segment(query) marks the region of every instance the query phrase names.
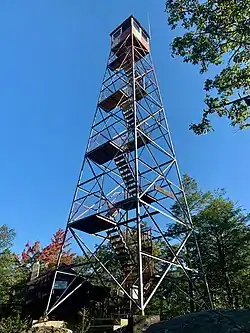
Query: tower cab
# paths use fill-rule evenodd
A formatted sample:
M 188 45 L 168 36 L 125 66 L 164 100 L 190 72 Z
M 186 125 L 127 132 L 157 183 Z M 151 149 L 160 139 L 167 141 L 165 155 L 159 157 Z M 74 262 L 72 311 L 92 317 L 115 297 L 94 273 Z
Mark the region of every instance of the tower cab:
M 147 32 L 142 26 L 136 18 L 132 16 L 130 16 L 110 34 L 111 38 L 111 49 L 115 52 L 122 44 L 125 40 L 127 46 L 131 45 L 132 37 L 131 39 L 132 34 L 135 37 L 134 42 L 135 46 L 139 46 L 143 48 L 144 52 L 148 53 L 150 48 L 149 43 L 150 38 Z

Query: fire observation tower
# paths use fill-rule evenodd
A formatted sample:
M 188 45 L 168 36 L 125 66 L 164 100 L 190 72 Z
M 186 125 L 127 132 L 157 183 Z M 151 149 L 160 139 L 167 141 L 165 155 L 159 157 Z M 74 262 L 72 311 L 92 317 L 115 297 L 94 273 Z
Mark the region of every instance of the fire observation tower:
M 111 33 L 111 48 L 84 158 L 76 188 L 66 227 L 67 235 L 70 234 L 81 251 L 84 259 L 75 272 L 76 278 L 84 275 L 85 279 L 95 278 L 96 283 L 110 287 L 114 302 L 129 304 L 130 310 L 137 307 L 143 315 L 145 309 L 151 300 L 164 284 L 165 277 L 184 276 L 188 285 L 193 284 L 191 298 L 202 307 L 206 302 L 196 290 L 195 283 L 202 271 L 188 267 L 191 261 L 186 260 L 187 245 L 191 240 L 193 249 L 195 243 L 199 259 L 199 254 L 175 153 L 150 52 L 150 36 L 134 16 L 130 16 Z M 64 271 L 61 267 L 61 257 L 60 255 L 46 311 L 47 315 L 74 293 L 77 293 L 81 283 L 73 289 L 68 285 L 57 300 L 53 302 L 53 291 Z M 176 216 L 170 208 L 174 203 L 178 204 L 180 213 Z M 109 250 L 109 256 L 103 256 L 103 246 Z M 98 244 L 95 248 L 90 244 Z

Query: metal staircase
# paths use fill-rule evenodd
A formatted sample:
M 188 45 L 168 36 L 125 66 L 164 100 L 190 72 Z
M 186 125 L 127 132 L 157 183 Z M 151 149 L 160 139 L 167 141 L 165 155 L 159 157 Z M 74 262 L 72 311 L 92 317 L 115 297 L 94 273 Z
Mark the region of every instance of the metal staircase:
M 134 113 L 132 108 L 128 105 L 124 105 L 122 108 L 124 118 L 128 127 L 129 128 L 133 128 L 134 124 Z
M 128 159 L 125 153 L 123 153 L 118 155 L 114 158 L 114 160 L 116 165 L 118 169 L 123 180 L 125 186 L 129 195 L 131 196 L 135 196 L 136 194 L 136 183 L 134 174 L 130 164 L 128 161 Z
M 107 232 L 108 237 L 111 245 L 116 255 L 117 261 L 118 259 L 122 267 L 125 277 L 127 277 L 132 272 L 133 268 L 136 268 L 136 259 L 132 254 L 128 247 L 123 235 L 123 234 L 119 229 L 118 227 L 115 228 Z M 127 283 L 133 284 L 133 281 L 127 279 Z
M 129 253 L 128 248 L 121 232 L 118 227 L 115 227 L 114 229 L 107 231 L 107 234 L 109 238 L 110 243 L 116 255 L 119 260 L 129 255 Z

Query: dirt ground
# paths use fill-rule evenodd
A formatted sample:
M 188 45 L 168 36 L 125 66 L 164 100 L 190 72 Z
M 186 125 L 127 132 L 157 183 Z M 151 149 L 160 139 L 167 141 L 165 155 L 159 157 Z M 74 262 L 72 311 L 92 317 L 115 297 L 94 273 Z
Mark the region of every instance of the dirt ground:
M 223 310 L 205 311 L 177 317 L 169 321 L 163 321 L 156 324 L 151 325 L 146 331 L 148 333 L 229 333 L 250 332 L 250 309 L 243 309 L 241 310 Z

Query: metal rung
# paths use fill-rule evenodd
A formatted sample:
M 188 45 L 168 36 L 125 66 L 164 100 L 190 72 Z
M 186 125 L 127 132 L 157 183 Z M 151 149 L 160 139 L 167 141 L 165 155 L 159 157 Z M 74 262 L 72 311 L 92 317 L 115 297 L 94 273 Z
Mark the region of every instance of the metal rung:
M 118 160 L 120 161 L 116 161 L 117 166 L 120 167 L 127 167 L 128 169 L 128 162 L 125 160 Z
M 136 191 L 128 191 L 131 196 L 134 197 L 136 193 Z
M 123 110 L 123 113 L 134 113 L 132 109 L 128 108 L 129 109 Z
M 128 191 L 132 192 L 130 191 L 136 191 L 136 186 L 131 187 L 133 186 L 127 186 Z
M 120 160 L 124 160 L 125 159 L 124 155 L 119 155 L 115 157 L 116 158 L 114 159 L 119 161 Z
M 131 174 L 132 176 L 131 170 L 130 169 L 126 167 L 125 170 L 123 167 L 120 171 L 120 173 L 123 174 Z
M 126 170 L 121 170 L 120 172 L 125 178 L 126 175 L 131 177 L 132 179 L 133 177 L 133 176 L 130 170 L 128 169 Z
M 136 185 L 136 181 L 135 183 L 133 179 L 133 183 L 132 181 L 126 183 L 127 187 L 130 188 L 137 186 Z
M 132 174 L 133 173 L 128 173 L 130 174 L 124 175 L 123 176 L 124 182 L 126 178 L 127 179 L 133 177 L 134 178 Z
M 136 189 L 136 184 L 132 184 L 134 185 L 127 185 L 128 192 L 129 191 L 131 191 Z
M 120 157 L 116 157 L 115 159 L 117 163 L 120 162 L 121 162 L 125 161 L 126 163 L 125 157 L 123 156 L 118 156 Z
M 136 182 L 134 178 L 133 176 L 133 178 L 127 181 L 127 183 L 135 183 L 136 185 Z
M 127 175 L 126 179 L 125 177 L 123 177 L 124 183 L 126 183 L 130 182 L 130 184 L 133 180 L 134 182 L 134 178 L 131 174 Z
M 124 159 L 124 155 L 120 154 L 114 158 L 117 160 L 122 159 Z
M 136 189 L 132 190 L 133 189 L 128 189 L 128 191 L 131 195 L 135 195 L 136 193 Z
M 125 115 L 124 113 L 124 118 L 133 117 L 134 119 L 134 114 L 132 113 L 126 113 Z
M 128 167 L 128 165 L 127 161 L 123 160 L 118 161 L 116 162 L 119 167 Z
M 134 113 L 130 111 L 125 112 L 123 113 L 124 115 L 124 117 L 131 116 L 135 117 L 134 116 Z
M 124 178 L 122 179 L 126 178 L 128 182 L 128 179 L 134 179 L 133 175 L 131 174 L 133 173 L 128 172 L 130 173 L 126 172 L 122 173 L 121 171 L 121 176 Z
M 120 168 L 119 166 L 119 171 L 124 174 L 125 173 L 129 173 L 127 172 L 131 173 L 131 170 L 126 166 L 121 166 Z
M 127 181 L 128 184 L 127 185 L 129 188 L 132 187 L 136 186 L 136 183 L 133 179 L 133 182 L 128 183 Z
M 122 169 L 126 168 L 129 169 L 129 166 L 127 161 L 119 161 L 118 163 L 117 161 L 117 166 Z

